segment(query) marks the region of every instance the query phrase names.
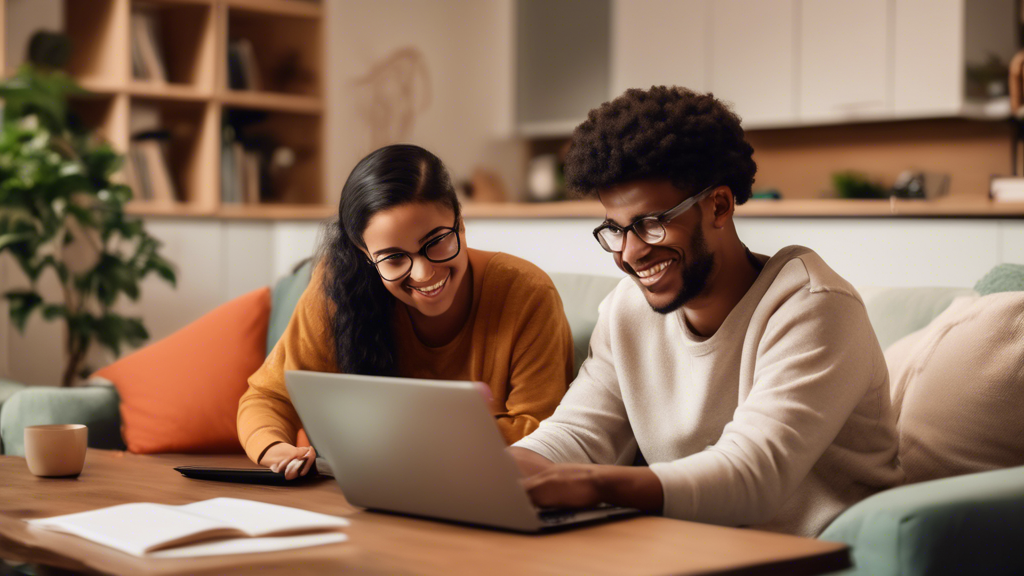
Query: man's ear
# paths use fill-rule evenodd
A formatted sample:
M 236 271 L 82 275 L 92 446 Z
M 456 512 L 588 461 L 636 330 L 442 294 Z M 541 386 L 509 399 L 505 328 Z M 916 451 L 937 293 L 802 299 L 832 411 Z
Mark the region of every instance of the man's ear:
M 714 208 L 712 226 L 715 228 L 724 228 L 732 216 L 735 210 L 735 199 L 730 187 L 724 185 L 716 188 L 711 194 L 711 198 Z

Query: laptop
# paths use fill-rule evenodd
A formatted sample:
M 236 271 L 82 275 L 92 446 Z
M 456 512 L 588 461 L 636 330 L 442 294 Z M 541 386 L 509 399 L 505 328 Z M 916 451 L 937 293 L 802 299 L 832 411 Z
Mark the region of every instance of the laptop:
M 286 371 L 286 386 L 307 433 L 321 457 L 325 458 L 348 501 L 363 508 L 525 532 L 541 531 L 638 513 L 636 509 L 606 506 L 589 509 L 537 509 L 519 482 L 520 475 L 479 389 L 471 382 L 426 380 L 298 371 Z

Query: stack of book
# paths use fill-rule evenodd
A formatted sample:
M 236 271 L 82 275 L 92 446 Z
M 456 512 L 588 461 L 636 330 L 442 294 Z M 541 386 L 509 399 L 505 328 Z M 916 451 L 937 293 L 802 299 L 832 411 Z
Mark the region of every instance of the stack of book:
M 167 146 L 170 136 L 168 132 L 160 130 L 134 133 L 129 149 L 127 167 L 127 178 L 138 199 L 165 204 L 175 203 L 180 199 L 168 165 Z
M 131 44 L 131 60 L 134 79 L 162 83 L 167 81 L 165 62 L 161 47 L 157 14 L 154 10 L 138 6 L 133 8 L 130 22 Z
M 252 204 L 259 203 L 261 198 L 261 174 L 262 156 L 259 151 L 247 149 L 236 136 L 235 129 L 229 125 L 224 128 L 222 143 L 221 172 L 222 183 L 221 188 L 221 202 L 227 204 Z
M 263 90 L 263 82 L 256 61 L 253 45 L 248 39 L 241 38 L 230 41 L 228 47 L 228 73 L 229 87 L 233 90 Z
M 181 200 L 169 163 L 168 149 L 171 141 L 170 132 L 163 127 L 163 118 L 158 107 L 142 103 L 133 106 L 129 126 L 132 136 L 128 151 L 125 174 L 127 183 L 135 192 L 135 199 L 164 204 L 170 204 Z

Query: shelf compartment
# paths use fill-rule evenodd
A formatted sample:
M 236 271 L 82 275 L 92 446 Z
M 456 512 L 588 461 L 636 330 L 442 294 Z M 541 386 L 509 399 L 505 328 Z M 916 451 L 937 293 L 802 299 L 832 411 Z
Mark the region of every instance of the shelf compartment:
M 270 14 L 252 10 L 248 3 L 244 7 L 228 7 L 228 38 L 222 58 L 225 64 L 221 89 L 227 92 L 244 92 L 250 90 L 259 93 L 275 93 L 319 97 L 322 93 L 322 80 L 319 72 L 322 68 L 321 20 L 284 15 Z M 229 54 L 237 43 L 247 41 L 246 49 L 251 56 L 251 66 L 247 66 L 242 62 L 235 68 L 249 72 L 241 72 L 242 76 L 253 76 L 247 90 L 231 86 L 232 67 L 229 61 Z
M 192 102 L 162 98 L 132 97 L 129 129 L 131 135 L 153 130 L 167 131 L 166 155 L 167 165 L 177 192 L 177 202 L 172 203 L 155 201 L 148 202 L 139 197 L 137 211 L 162 205 L 173 212 L 179 210 L 188 213 L 200 213 L 213 211 L 217 204 L 216 190 L 219 177 L 219 165 L 212 160 L 217 158 L 220 109 L 215 104 L 204 102 Z
M 131 6 L 133 17 L 136 13 L 149 14 L 154 20 L 159 52 L 162 56 L 166 79 L 162 81 L 136 78 L 130 74 L 132 86 L 144 85 L 155 91 L 165 87 L 169 92 L 183 92 L 187 90 L 209 93 L 213 90 L 216 48 L 213 6 L 208 3 L 187 2 L 179 1 L 174 2 L 145 0 L 132 2 Z M 133 24 L 130 29 L 133 41 L 138 30 Z
M 69 111 L 72 117 L 72 121 L 77 123 L 83 128 L 93 132 L 97 138 L 108 143 L 119 153 L 123 153 L 127 148 L 129 138 L 128 131 L 128 103 L 126 97 L 114 95 L 87 94 L 75 96 L 69 100 Z
M 67 66 L 68 72 L 83 84 L 114 86 L 124 85 L 130 74 L 130 62 L 125 56 L 129 51 L 128 27 L 129 19 L 127 0 L 75 0 L 65 3 L 65 19 L 64 28 L 74 48 Z
M 249 151 L 257 151 L 261 158 L 261 176 L 260 203 L 264 205 L 315 205 L 324 203 L 322 159 L 322 134 L 320 117 L 313 115 L 258 111 L 239 108 L 225 108 L 223 112 L 224 122 L 232 126 L 240 143 Z M 236 206 L 249 207 L 255 204 L 243 202 L 236 194 L 233 202 L 222 202 L 222 210 L 233 210 Z M 291 159 L 286 168 L 271 169 L 267 166 L 276 164 L 271 158 Z M 231 193 L 221 193 L 225 196 L 232 197 Z

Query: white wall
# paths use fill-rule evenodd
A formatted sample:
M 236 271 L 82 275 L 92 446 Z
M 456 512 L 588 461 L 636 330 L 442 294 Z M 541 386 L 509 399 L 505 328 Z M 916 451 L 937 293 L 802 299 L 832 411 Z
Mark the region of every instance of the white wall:
M 520 189 L 526 152 L 523 144 L 512 139 L 514 79 L 514 0 L 328 0 L 328 96 L 330 109 L 328 144 L 331 155 L 328 165 L 328 189 L 331 202 L 336 202 L 347 175 L 358 160 L 373 150 L 366 115 L 362 113 L 368 90 L 355 82 L 377 63 L 400 48 L 414 47 L 422 54 L 429 72 L 430 104 L 417 118 L 408 141 L 429 148 L 447 164 L 457 182 L 467 178 L 478 165 L 498 171 L 512 195 Z M 420 95 L 427 88 L 417 81 L 413 89 Z

